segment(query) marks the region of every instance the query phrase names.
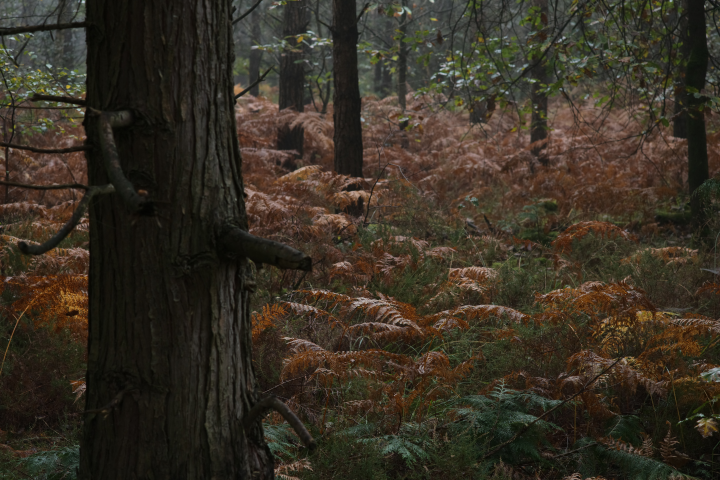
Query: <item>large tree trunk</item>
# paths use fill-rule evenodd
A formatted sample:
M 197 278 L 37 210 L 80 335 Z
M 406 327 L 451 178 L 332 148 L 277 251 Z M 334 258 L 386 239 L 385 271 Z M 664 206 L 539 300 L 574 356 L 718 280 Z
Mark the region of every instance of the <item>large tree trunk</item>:
M 299 45 L 291 38 L 289 48 L 283 52 L 280 61 L 279 92 L 279 110 L 290 108 L 298 112 L 304 112 L 305 79 L 304 66 L 301 62 L 303 58 L 303 44 Z M 308 21 L 308 13 L 305 0 L 299 0 L 286 3 L 284 10 L 283 38 L 293 37 L 306 32 Z M 300 124 L 292 129 L 287 125 L 282 125 L 278 130 L 277 149 L 282 150 L 294 150 L 298 152 L 298 156 L 302 158 L 303 152 L 304 129 Z
M 260 66 L 262 58 L 262 51 L 258 49 L 251 49 L 249 56 L 248 74 L 249 73 L 248 85 L 251 85 L 257 81 L 260 76 Z M 251 14 L 250 18 L 252 23 L 251 30 L 251 45 L 255 46 L 261 44 L 261 14 L 259 8 L 256 8 Z M 252 95 L 256 97 L 259 95 L 259 84 L 253 86 L 249 92 Z
M 357 177 L 362 177 L 363 155 L 362 130 L 361 119 L 361 100 L 359 91 L 358 76 L 357 43 L 358 37 L 356 0 L 333 0 L 333 26 L 332 30 L 333 46 L 333 69 L 334 87 L 333 108 L 334 130 L 334 168 L 337 173 Z
M 699 99 L 689 92 L 687 96 L 688 104 L 687 135 L 688 147 L 688 176 L 692 215 L 695 222 L 700 222 L 703 217 L 703 204 L 699 196 L 693 195 L 697 188 L 709 178 L 708 156 L 705 119 L 703 108 L 705 100 L 701 95 Z M 705 86 L 709 54 L 707 44 L 705 21 L 704 0 L 688 0 L 688 39 L 690 47 L 690 55 L 687 65 L 685 79 L 687 88 L 700 94 Z
M 549 82 L 546 62 L 544 58 L 541 59 L 538 53 L 537 57 L 531 57 L 530 62 L 535 64 L 532 68 L 532 75 L 534 82 L 532 85 L 531 98 L 532 107 L 530 133 L 531 133 L 530 143 L 536 145 L 532 147 L 532 153 L 543 165 L 548 163 L 546 151 L 548 131 L 547 120 L 548 101 L 547 94 L 543 91 Z M 539 15 L 539 20 L 540 26 L 535 33 L 538 42 L 542 43 L 545 39 L 547 35 L 548 15 L 548 4 L 547 0 L 533 0 L 533 6 L 538 8 L 537 15 Z
M 135 124 L 114 132 L 123 171 L 137 190 L 155 202 L 155 217 L 130 214 L 117 195 L 99 197 L 91 205 L 87 408 L 81 443 L 80 479 L 273 479 L 273 461 L 258 422 L 244 431 L 241 421 L 256 400 L 252 367 L 249 304 L 250 273 L 245 259 L 227 261 L 216 253 L 218 226 L 229 221 L 247 229 L 239 147 L 236 135 L 232 79 L 233 52 L 229 1 L 179 2 L 172 0 L 88 0 L 87 105 L 100 111 L 132 110 Z M 96 185 L 109 183 L 99 148 L 88 152 L 89 182 Z M 101 132 L 90 110 L 86 122 L 88 142 L 99 145 Z

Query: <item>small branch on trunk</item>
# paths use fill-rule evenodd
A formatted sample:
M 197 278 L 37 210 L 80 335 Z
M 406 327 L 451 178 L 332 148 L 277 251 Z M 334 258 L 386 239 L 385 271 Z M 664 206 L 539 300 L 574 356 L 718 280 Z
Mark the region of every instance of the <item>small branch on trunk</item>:
M 289 407 L 275 396 L 268 396 L 256 403 L 243 419 L 243 426 L 246 431 L 254 424 L 257 419 L 262 417 L 267 411 L 273 409 L 280 413 L 295 431 L 301 440 L 309 450 L 313 450 L 317 447 L 316 443 L 301 421 Z
M 81 220 L 87 209 L 92 198 L 96 195 L 114 193 L 116 188 L 111 184 L 103 186 L 94 186 L 89 188 L 79 203 L 70 220 L 61 228 L 59 232 L 50 239 L 43 243 L 38 245 L 31 245 L 23 241 L 18 242 L 18 247 L 25 255 L 41 255 L 54 248 L 64 239 L 68 236 Z
M 312 271 L 312 261 L 309 256 L 287 245 L 274 241 L 254 236 L 234 225 L 226 225 L 220 232 L 218 236 L 218 247 L 219 253 L 232 258 L 237 257 L 245 257 L 256 263 L 268 264 L 283 269 L 293 269 L 307 271 Z
M 147 198 L 136 191 L 133 185 L 125 176 L 123 172 L 113 134 L 113 128 L 121 128 L 133 124 L 133 114 L 126 110 L 114 112 L 101 112 L 88 108 L 91 114 L 98 117 L 101 150 L 103 159 L 108 177 L 127 208 L 130 212 L 149 215 L 153 213 L 153 205 Z
M 257 85 L 264 80 L 264 79 L 274 68 L 275 67 L 271 67 L 263 73 L 256 81 L 238 94 L 233 98 L 236 100 L 243 96 L 247 93 Z
M 41 190 L 47 190 L 70 189 L 78 189 L 89 190 L 91 187 L 79 183 L 69 184 L 37 185 L 18 183 L 19 182 L 0 181 L 0 185 L 4 185 L 11 186 L 28 189 Z
M 92 149 L 92 145 L 81 145 L 65 148 L 52 149 L 38 148 L 28 146 L 9 143 L 4 142 L 0 142 L 0 146 L 5 147 L 21 150 L 30 151 L 36 153 L 55 154 L 74 153 L 72 152 L 84 151 Z
M 239 22 L 246 17 L 253 11 L 261 4 L 263 0 L 258 0 L 255 4 L 237 18 L 232 20 L 232 25 L 234 25 Z
M 41 101 L 56 102 L 73 104 L 83 106 L 87 105 L 85 100 L 72 97 L 63 96 L 45 95 L 36 93 L 29 99 L 32 101 Z
M 31 33 L 41 31 L 48 31 L 69 29 L 76 28 L 85 28 L 89 25 L 85 22 L 71 22 L 73 23 L 59 24 L 38 25 L 32 26 L 21 26 L 9 28 L 0 28 L 0 35 L 10 35 L 22 33 Z
M 362 17 L 369 9 L 370 5 L 371 4 L 367 3 L 365 5 L 356 19 L 356 23 L 359 24 Z
M 108 404 L 98 409 L 85 410 L 84 414 L 92 414 L 101 413 L 107 416 L 111 410 L 118 406 L 122 400 L 125 394 L 137 390 L 137 388 L 127 388 L 119 392 Z

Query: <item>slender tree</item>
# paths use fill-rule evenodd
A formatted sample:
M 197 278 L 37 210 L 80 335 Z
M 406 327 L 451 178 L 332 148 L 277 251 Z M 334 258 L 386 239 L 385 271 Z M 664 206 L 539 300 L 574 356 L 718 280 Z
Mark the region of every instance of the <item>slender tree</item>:
M 680 59 L 679 67 L 676 71 L 675 79 L 673 125 L 673 136 L 680 138 L 687 138 L 688 106 L 688 101 L 685 89 L 685 64 L 690 55 L 690 45 L 688 39 L 687 0 L 675 2 L 673 10 L 673 20 L 677 21 L 679 25 L 679 34 L 677 39 L 680 45 L 678 51 Z M 672 36 L 667 37 L 672 41 Z M 682 5 L 682 12 L 680 8 Z
M 71 29 L 57 31 L 57 41 L 56 58 L 55 62 L 57 66 L 63 67 L 67 69 L 72 69 L 74 65 L 74 39 L 75 31 Z M 68 0 L 60 0 L 57 7 L 58 11 L 57 24 L 66 24 L 71 22 L 73 17 L 74 12 L 73 7 L 75 3 Z
M 688 109 L 687 128 L 688 154 L 688 173 L 689 191 L 691 195 L 691 207 L 693 219 L 697 222 L 701 220 L 703 215 L 703 206 L 700 197 L 693 194 L 698 187 L 709 178 L 707 142 L 704 110 L 705 98 L 701 95 L 705 86 L 709 57 L 705 24 L 705 0 L 687 0 L 687 20 L 688 28 L 687 32 L 690 54 L 686 69 L 685 79 Z
M 533 145 L 532 152 L 542 164 L 547 164 L 548 160 L 545 154 L 546 142 L 548 135 L 547 115 L 548 111 L 548 97 L 544 90 L 549 82 L 547 67 L 546 56 L 537 53 L 531 56 L 530 61 L 533 65 L 532 70 L 533 83 L 531 89 L 531 99 L 532 107 L 530 133 L 531 137 L 530 141 Z M 533 0 L 533 5 L 537 17 L 534 22 L 534 36 L 536 41 L 542 44 L 546 40 L 548 33 L 548 0 Z
M 406 108 L 408 57 L 409 49 L 405 41 L 407 36 L 408 25 L 407 4 L 407 0 L 402 0 L 401 5 L 402 11 L 400 17 L 398 44 L 397 81 L 397 89 L 398 101 L 401 112 L 404 114 Z M 408 120 L 400 122 L 399 128 L 404 131 L 408 126 Z M 402 141 L 402 148 L 408 148 L 408 141 L 405 135 Z
M 303 59 L 303 47 L 294 41 L 294 37 L 305 32 L 308 24 L 308 11 L 305 0 L 296 0 L 286 4 L 284 8 L 283 37 L 290 40 L 288 47 L 282 52 L 280 60 L 279 85 L 279 109 L 292 109 L 298 112 L 304 112 L 305 78 Z M 279 150 L 295 150 L 301 158 L 303 151 L 304 130 L 301 124 L 292 129 L 287 125 L 282 125 L 278 131 L 277 146 Z
M 358 14 L 355 0 L 333 0 L 333 24 L 332 28 L 333 50 L 333 79 L 334 87 L 333 108 L 334 130 L 334 168 L 337 173 L 358 177 L 362 177 L 363 155 L 363 150 L 361 116 L 361 99 L 359 91 L 357 45 L 359 36 L 357 24 Z
M 248 85 L 252 85 L 257 81 L 260 76 L 260 67 L 263 51 L 256 48 L 251 50 L 249 55 L 248 76 Z M 256 8 L 251 14 L 250 18 L 251 24 L 251 32 L 250 37 L 251 41 L 251 45 L 255 46 L 260 44 L 261 40 L 261 20 L 262 16 L 259 8 Z M 259 84 L 252 86 L 249 92 L 252 95 L 257 97 L 259 94 Z

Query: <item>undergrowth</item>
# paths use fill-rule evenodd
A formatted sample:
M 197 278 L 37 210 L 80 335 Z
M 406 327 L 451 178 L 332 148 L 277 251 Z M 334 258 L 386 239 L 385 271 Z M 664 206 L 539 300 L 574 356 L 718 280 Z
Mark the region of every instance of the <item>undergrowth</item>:
M 409 108 L 427 112 L 408 149 L 402 149 L 402 132 L 388 133 L 387 122 L 399 111 L 392 99 L 365 101 L 365 178 L 354 179 L 332 174 L 332 114 L 282 112 L 263 98 L 242 97 L 237 112 L 250 232 L 297 247 L 313 257 L 313 273 L 257 268 L 252 324 L 255 369 L 261 391 L 279 396 L 304 420 L 320 444 L 317 452 L 309 454 L 279 415 L 271 415 L 264 426 L 279 478 L 325 479 L 528 478 L 716 478 L 720 469 L 716 452 L 720 417 L 713 411 L 720 394 L 720 375 L 707 374 L 720 365 L 720 285 L 713 241 L 718 230 L 711 222 L 700 236 L 687 225 L 670 223 L 661 213 L 683 203 L 683 142 L 658 131 L 644 141 L 643 152 L 632 154 L 637 126 L 621 110 L 604 127 L 571 129 L 571 113 L 557 106 L 548 149 L 549 167 L 541 167 L 530 153 L 513 114 L 494 116 L 482 132 L 467 129 L 466 118 L 438 109 L 438 98 L 408 98 Z M 17 239 L 44 241 L 72 211 L 73 199 L 14 193 L 13 202 L 2 207 L 2 334 L 10 347 L 0 377 L 0 412 L 1 478 L 72 478 L 78 429 L 82 408 L 84 345 L 87 333 L 87 224 L 52 255 L 29 260 L 15 251 Z M 305 152 L 292 173 L 283 168 L 293 154 L 273 149 L 277 127 L 295 122 L 305 127 Z M 720 167 L 717 135 L 709 141 L 711 168 Z M 81 165 L 71 164 L 77 178 L 85 176 Z M 585 106 L 587 119 L 600 112 Z M 66 181 L 55 168 L 53 182 Z M 647 169 L 646 156 L 658 167 Z

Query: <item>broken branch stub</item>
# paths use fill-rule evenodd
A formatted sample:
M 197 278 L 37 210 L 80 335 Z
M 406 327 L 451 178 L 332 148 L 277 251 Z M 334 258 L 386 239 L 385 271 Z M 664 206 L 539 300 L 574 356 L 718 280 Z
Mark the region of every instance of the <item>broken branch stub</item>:
M 113 134 L 113 128 L 119 128 L 131 125 L 133 121 L 133 114 L 127 110 L 114 112 L 99 112 L 98 117 L 100 136 L 100 143 L 103 159 L 108 177 L 115 190 L 119 194 L 128 210 L 133 213 L 146 214 L 151 214 L 153 210 L 151 202 L 136 191 L 133 185 L 125 176 L 123 172 Z
M 29 255 L 41 255 L 54 248 L 64 239 L 68 236 L 81 220 L 87 209 L 92 198 L 96 195 L 113 193 L 115 190 L 112 184 L 101 186 L 93 186 L 88 189 L 79 203 L 70 220 L 52 237 L 44 243 L 37 245 L 32 245 L 22 241 L 18 242 L 18 247 L 22 253 Z
M 227 226 L 220 234 L 218 238 L 218 247 L 221 254 L 231 257 L 245 257 L 256 263 L 262 263 L 285 269 L 293 269 L 307 271 L 312 271 L 312 260 L 308 255 L 282 243 L 254 236 L 236 226 Z

